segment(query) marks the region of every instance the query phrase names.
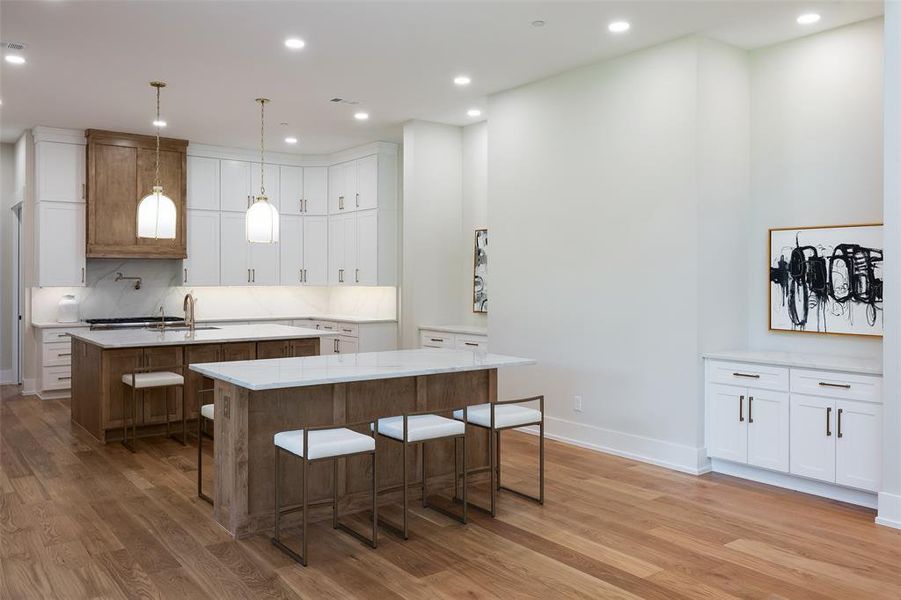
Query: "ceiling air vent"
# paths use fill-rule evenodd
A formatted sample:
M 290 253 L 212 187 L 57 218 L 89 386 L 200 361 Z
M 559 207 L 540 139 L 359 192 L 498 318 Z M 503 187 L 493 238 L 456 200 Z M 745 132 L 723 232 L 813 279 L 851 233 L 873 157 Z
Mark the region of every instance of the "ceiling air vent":
M 331 103 L 342 104 L 355 105 L 359 104 L 359 101 L 349 100 L 343 98 L 335 97 L 329 100 Z
M 16 51 L 21 51 L 26 48 L 26 44 L 17 42 L 0 42 L 0 44 L 5 50 Z

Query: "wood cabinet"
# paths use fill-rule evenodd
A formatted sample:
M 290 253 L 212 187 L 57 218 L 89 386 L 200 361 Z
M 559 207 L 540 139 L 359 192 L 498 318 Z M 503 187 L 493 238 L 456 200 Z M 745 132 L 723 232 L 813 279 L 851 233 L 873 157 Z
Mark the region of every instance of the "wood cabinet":
M 285 358 L 319 355 L 319 339 L 299 339 L 297 340 L 282 340 L 259 342 L 257 345 L 257 359 L 278 358 Z
M 207 362 L 221 362 L 247 360 L 252 360 L 256 358 L 256 343 L 251 342 L 193 345 L 185 346 L 185 364 L 191 364 Z M 186 368 L 185 379 L 185 391 L 187 414 L 188 419 L 196 419 L 200 405 L 212 403 L 213 399 L 212 391 L 213 381 L 194 371 Z
M 164 138 L 160 140 L 160 181 L 165 193 L 176 204 L 177 224 L 176 239 L 164 240 L 138 238 L 136 234 L 136 214 L 138 202 L 151 191 L 154 184 L 156 167 L 155 137 L 96 130 L 88 130 L 86 134 L 87 142 L 87 244 L 86 256 L 104 258 L 185 258 L 187 241 L 186 206 L 186 155 L 187 141 Z
M 882 401 L 882 378 L 874 375 L 708 359 L 706 367 L 706 440 L 709 457 L 868 492 L 878 491 L 881 477 Z

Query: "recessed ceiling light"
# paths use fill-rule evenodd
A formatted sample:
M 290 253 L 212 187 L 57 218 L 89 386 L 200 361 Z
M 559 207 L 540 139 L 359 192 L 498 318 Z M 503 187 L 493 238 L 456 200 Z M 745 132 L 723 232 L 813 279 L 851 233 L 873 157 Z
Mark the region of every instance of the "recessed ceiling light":
M 298 38 L 287 38 L 284 43 L 287 48 L 295 50 L 304 48 L 305 43 L 302 39 Z
M 165 127 L 167 126 L 167 122 L 163 120 L 154 120 L 152 124 L 156 127 Z
M 628 31 L 631 27 L 629 22 L 625 21 L 613 21 L 608 26 L 608 30 L 613 33 L 622 33 Z
M 460 75 L 455 77 L 453 81 L 455 85 L 460 86 L 465 86 L 470 84 L 471 80 L 469 76 L 464 75 Z
M 13 64 L 18 65 L 24 64 L 26 61 L 24 57 L 20 55 L 16 54 L 6 54 L 5 57 L 6 62 Z
M 546 22 L 543 20 L 535 20 L 531 22 L 531 25 L 536 28 L 538 28 L 542 27 L 546 25 Z
M 366 112 L 358 112 L 353 115 L 355 119 L 363 121 L 368 119 L 370 115 Z
M 797 23 L 804 25 L 813 24 L 817 22 L 821 19 L 820 15 L 816 13 L 806 13 L 801 15 L 797 19 Z
M 467 111 L 467 115 L 471 117 L 477 117 L 482 115 L 481 110 L 476 108 L 472 108 Z
M 287 137 L 286 137 L 284 141 L 288 144 L 295 144 L 299 141 L 296 137 L 291 136 Z

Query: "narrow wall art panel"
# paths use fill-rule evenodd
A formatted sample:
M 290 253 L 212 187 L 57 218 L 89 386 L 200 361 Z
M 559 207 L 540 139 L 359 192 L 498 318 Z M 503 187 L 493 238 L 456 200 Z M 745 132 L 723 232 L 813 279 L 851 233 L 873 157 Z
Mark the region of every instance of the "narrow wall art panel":
M 488 302 L 486 285 L 487 273 L 488 251 L 488 229 L 478 229 L 475 231 L 474 262 L 473 299 L 473 311 L 477 313 L 488 313 L 487 300 Z
M 879 336 L 883 335 L 883 225 L 849 225 L 842 226 L 806 227 L 771 229 L 769 258 L 770 304 L 770 330 L 854 335 Z

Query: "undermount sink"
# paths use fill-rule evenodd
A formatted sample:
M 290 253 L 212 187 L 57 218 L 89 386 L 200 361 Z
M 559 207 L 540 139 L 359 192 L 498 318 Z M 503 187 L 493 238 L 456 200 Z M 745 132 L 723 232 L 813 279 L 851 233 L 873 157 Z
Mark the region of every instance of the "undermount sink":
M 159 327 L 149 327 L 146 329 L 153 331 L 186 331 L 217 330 L 221 327 L 213 326 L 197 326 L 193 328 L 186 326 L 173 326 L 171 327 L 165 327 L 163 330 Z

